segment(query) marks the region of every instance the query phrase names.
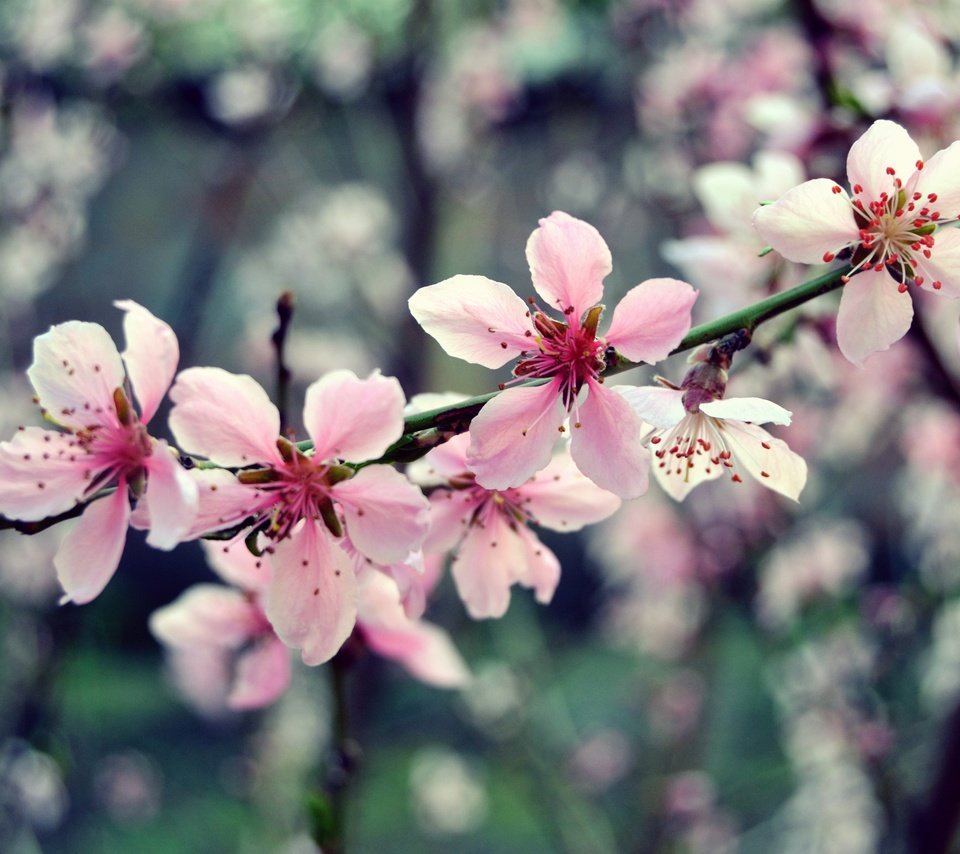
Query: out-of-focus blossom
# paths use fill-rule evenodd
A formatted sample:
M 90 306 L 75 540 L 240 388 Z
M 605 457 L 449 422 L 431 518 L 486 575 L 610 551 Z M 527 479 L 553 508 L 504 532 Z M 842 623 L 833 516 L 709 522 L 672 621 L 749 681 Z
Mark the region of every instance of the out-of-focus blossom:
M 529 307 L 507 285 L 479 276 L 458 276 L 418 290 L 408 301 L 416 320 L 450 355 L 494 369 L 517 357 L 514 382 L 545 378 L 546 384 L 507 389 L 487 403 L 471 423 L 468 462 L 481 485 L 494 490 L 520 486 L 549 463 L 558 434 L 565 432 L 564 422 L 570 415 L 572 432 L 571 454 L 579 470 L 600 487 L 624 498 L 636 497 L 647 490 L 649 455 L 637 440 L 641 422 L 624 400 L 602 385 L 607 353 L 617 351 L 628 359 L 653 363 L 666 357 L 688 331 L 696 290 L 675 279 L 651 279 L 630 290 L 616 307 L 610 329 L 602 337 L 597 334 L 602 310 L 603 280 L 613 268 L 609 249 L 595 228 L 562 212 L 554 212 L 532 234 L 527 245 L 527 258 L 537 294 L 552 308 L 563 314 L 563 320 L 552 319 L 533 303 Z
M 0 745 L 0 808 L 5 816 L 4 837 L 9 841 L 11 828 L 7 822 L 12 819 L 15 826 L 22 821 L 39 831 L 51 831 L 60 826 L 66 816 L 69 805 L 69 797 L 61 769 L 50 756 L 34 749 L 25 742 L 18 739 L 8 739 Z
M 410 774 L 411 797 L 415 816 L 423 831 L 432 836 L 454 836 L 468 833 L 478 828 L 487 816 L 488 799 L 481 775 L 475 767 L 458 754 L 440 747 L 429 747 L 422 750 L 414 756 Z
M 582 791 L 596 795 L 608 789 L 622 778 L 629 770 L 634 759 L 628 738 L 623 732 L 613 729 L 603 729 L 591 734 L 580 743 L 569 757 L 567 764 L 567 774 L 575 786 Z
M 795 277 L 793 271 L 778 270 L 777 256 L 759 256 L 759 243 L 751 222 L 753 212 L 761 201 L 778 197 L 803 179 L 802 165 L 795 156 L 784 152 L 764 151 L 754 156 L 753 169 L 742 163 L 718 162 L 702 167 L 694 173 L 692 181 L 694 192 L 704 211 L 713 233 L 708 235 L 697 235 L 665 242 L 660 249 L 664 258 L 679 269 L 688 280 L 701 289 L 699 309 L 714 315 L 740 307 L 775 280 L 781 287 L 790 284 Z
M 806 603 L 818 597 L 838 596 L 848 592 L 864 573 L 869 558 L 865 532 L 854 520 L 830 519 L 809 522 L 805 530 L 792 537 L 788 543 L 777 545 L 763 562 L 757 606 L 761 621 L 772 627 L 784 627 L 791 622 Z
M 845 356 L 857 365 L 875 351 L 886 349 L 906 333 L 913 319 L 913 303 L 907 293 L 910 284 L 960 298 L 960 229 L 941 227 L 960 218 L 960 141 L 923 162 L 919 149 L 904 128 L 890 121 L 877 121 L 853 145 L 846 161 L 853 197 L 831 179 L 813 179 L 789 191 L 775 203 L 758 209 L 753 219 L 760 236 L 787 259 L 807 264 L 833 261 L 838 255 L 851 258 L 852 274 L 845 280 L 837 322 L 838 345 Z
M 131 514 L 130 497 L 139 498 L 149 491 L 150 503 L 144 526 L 149 530 L 148 543 L 158 548 L 171 550 L 189 530 L 197 510 L 197 488 L 165 441 L 153 439 L 145 429 L 160 404 L 176 370 L 179 353 L 176 337 L 170 327 L 130 300 L 115 303 L 125 312 L 124 327 L 127 346 L 121 356 L 105 329 L 97 324 L 73 321 L 57 325 L 34 341 L 34 360 L 27 373 L 45 417 L 62 428 L 62 432 L 22 426 L 11 441 L 0 443 L 0 512 L 12 518 L 33 522 L 68 511 L 83 500 L 92 499 L 63 541 L 54 560 L 66 600 L 84 604 L 99 595 L 112 576 L 120 560 Z M 97 497 L 98 490 L 115 486 L 114 493 Z M 140 407 L 138 413 L 129 395 L 132 390 Z

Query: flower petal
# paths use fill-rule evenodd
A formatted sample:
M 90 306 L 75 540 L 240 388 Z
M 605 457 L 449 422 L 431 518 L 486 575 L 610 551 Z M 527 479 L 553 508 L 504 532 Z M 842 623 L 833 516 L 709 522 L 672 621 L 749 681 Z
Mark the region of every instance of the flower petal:
M 687 283 L 672 278 L 659 278 L 648 280 L 632 288 L 615 307 L 611 327 L 604 337 L 607 343 L 615 347 L 630 360 L 654 363 L 663 359 L 678 345 L 691 326 L 691 314 L 698 292 Z
M 263 557 L 257 557 L 250 552 L 243 541 L 238 539 L 230 542 L 203 540 L 201 544 L 208 564 L 219 577 L 229 584 L 248 592 L 260 592 L 266 589 L 272 577 L 272 565 Z
M 198 506 L 194 521 L 182 539 L 187 540 L 195 539 L 205 534 L 230 528 L 238 524 L 261 509 L 270 506 L 272 499 L 270 495 L 260 493 L 257 488 L 240 482 L 233 473 L 220 469 L 193 469 L 186 473 L 196 483 L 198 492 Z M 143 521 L 140 511 L 142 506 L 150 507 L 150 490 L 138 504 L 133 519 L 134 528 L 149 528 L 149 516 Z
M 960 218 L 960 154 L 960 141 L 955 141 L 945 149 L 938 152 L 925 162 L 924 167 L 920 172 L 914 189 L 925 197 L 930 193 L 936 193 L 936 202 L 930 204 L 931 208 L 941 212 L 941 218 L 946 219 Z M 922 204 L 929 204 L 926 200 Z
M 762 485 L 791 499 L 797 501 L 806 481 L 807 467 L 804 459 L 791 450 L 785 442 L 772 436 L 760 427 L 736 421 L 724 422 L 727 441 L 737 464 L 741 465 Z
M 500 512 L 493 512 L 484 526 L 474 525 L 468 531 L 451 565 L 451 572 L 459 595 L 471 617 L 475 619 L 498 618 L 505 614 L 510 602 L 510 587 L 517 578 L 526 576 L 527 553 L 524 543 L 508 525 Z
M 276 701 L 289 687 L 292 672 L 290 652 L 279 639 L 271 635 L 261 639 L 239 657 L 230 694 L 227 698 L 227 705 L 232 709 L 240 711 L 261 708 Z
M 146 542 L 154 548 L 170 550 L 185 539 L 197 516 L 198 504 L 198 487 L 196 482 L 179 463 L 165 441 L 157 441 L 154 445 L 150 456 L 146 458 L 150 527 Z
M 929 259 L 921 257 L 915 260 L 918 270 L 924 277 L 923 289 L 952 298 L 960 298 L 960 228 L 949 227 L 939 229 L 935 236 L 935 244 Z M 933 288 L 933 282 L 940 282 L 941 288 Z
M 875 352 L 887 349 L 908 331 L 913 317 L 913 304 L 909 294 L 899 292 L 897 284 L 886 271 L 877 272 L 872 270 L 854 275 L 843 287 L 836 325 L 838 347 L 845 357 L 854 364 L 861 365 L 865 358 Z
M 113 494 L 93 502 L 84 511 L 78 522 L 65 537 L 54 559 L 59 581 L 65 591 L 60 604 L 71 601 L 80 604 L 89 602 L 100 594 L 116 570 L 124 547 L 130 511 L 126 483 L 121 480 Z
M 454 548 L 464 535 L 476 509 L 482 501 L 486 500 L 487 494 L 479 489 L 455 490 L 439 488 L 433 491 L 430 496 L 429 530 L 423 546 L 424 552 L 428 554 L 444 553 Z
M 0 443 L 0 515 L 24 521 L 35 521 L 67 511 L 81 500 L 93 474 L 86 464 L 87 455 L 78 447 L 75 439 L 65 434 L 36 427 L 26 427 L 17 431 L 10 441 Z
M 581 427 L 572 426 L 571 454 L 578 468 L 598 486 L 625 499 L 638 497 L 647 491 L 650 455 L 639 439 L 644 425 L 624 398 L 598 384 L 591 383 L 588 396 L 580 408 Z
M 126 348 L 122 354 L 127 374 L 141 410 L 140 419 L 145 424 L 152 418 L 169 387 L 175 374 L 179 358 L 179 348 L 177 338 L 169 325 L 155 317 L 151 312 L 132 300 L 114 301 L 114 306 L 126 312 L 124 319 L 124 332 Z
M 267 591 L 265 607 L 266 614 L 281 640 L 288 646 L 300 649 L 303 663 L 313 666 L 328 660 L 336 653 L 352 632 L 356 617 L 356 579 L 352 562 L 339 546 L 311 520 L 292 536 L 277 543 L 273 557 L 274 577 Z
M 792 413 L 775 403 L 761 398 L 730 398 L 710 402 L 700 405 L 700 410 L 711 417 L 723 419 L 732 419 L 759 424 L 764 423 L 771 423 L 783 425 L 790 425 Z
M 828 252 L 835 253 L 841 248 L 859 240 L 859 232 L 849 197 L 836 182 L 826 179 L 813 179 L 790 190 L 774 203 L 758 208 L 754 214 L 753 224 L 760 237 L 788 260 L 807 264 L 822 263 L 824 254 Z
M 121 359 L 113 340 L 100 324 L 71 321 L 55 326 L 34 340 L 33 362 L 27 372 L 42 407 L 55 422 L 75 430 L 98 424 L 116 424 L 117 419 L 113 395 L 115 390 L 122 387 L 125 375 Z
M 541 604 L 550 604 L 560 579 L 561 569 L 559 561 L 554 553 L 539 540 L 535 533 L 525 526 L 518 526 L 517 533 L 524 545 L 526 552 L 526 566 L 524 574 L 517 579 L 523 586 L 533 589 L 536 600 Z
M 282 463 L 276 444 L 280 429 L 279 413 L 261 386 L 249 376 L 233 374 L 214 366 L 185 369 L 178 376 L 169 396 L 174 404 L 168 422 L 179 446 L 190 453 L 204 456 L 222 466 L 244 466 L 256 463 Z
M 430 486 L 440 484 L 470 471 L 466 460 L 468 448 L 471 440 L 469 433 L 462 433 L 434 448 L 422 458 L 413 462 L 407 467 L 406 474 L 413 482 L 423 486 Z
M 626 400 L 642 420 L 657 428 L 669 428 L 680 422 L 687 414 L 682 401 L 684 391 L 656 386 L 633 387 L 629 386 L 617 386 L 612 389 Z
M 401 604 L 396 586 L 387 578 L 378 572 L 365 573 L 359 587 L 358 621 L 369 647 L 382 656 L 395 660 L 421 681 L 441 687 L 458 687 L 469 681 L 469 672 L 463 660 L 444 631 L 430 624 L 408 618 Z
M 481 276 L 457 275 L 437 284 L 420 288 L 408 300 L 409 309 L 419 324 L 451 356 L 490 368 L 499 368 L 532 344 L 532 325 L 527 312 L 527 304 L 507 285 Z
M 506 390 L 488 402 L 473 420 L 470 427 L 471 444 L 468 450 L 467 462 L 476 475 L 477 482 L 488 489 L 502 489 L 522 484 L 549 463 L 554 445 L 560 436 L 559 430 L 566 417 L 566 411 L 559 397 L 559 380 L 555 379 L 543 386 L 512 388 Z
M 255 605 L 240 591 L 216 584 L 198 584 L 189 588 L 173 602 L 153 612 L 149 619 L 149 627 L 152 634 L 165 645 L 184 648 L 203 646 L 225 649 L 236 649 L 246 643 L 253 635 L 262 630 L 266 621 Z
M 539 227 L 531 234 L 526 247 L 526 255 L 535 289 L 549 307 L 566 314 L 571 307 L 573 317 L 579 320 L 587 309 L 601 302 L 603 295 L 603 279 L 612 271 L 612 260 L 609 248 L 595 227 L 560 211 L 556 211 L 539 221 Z
M 894 177 L 900 178 L 905 185 L 916 170 L 916 164 L 921 158 L 920 150 L 904 128 L 888 119 L 874 122 L 868 130 L 852 145 L 847 158 L 847 173 L 851 186 L 859 184 L 863 187 L 866 202 L 878 200 L 882 192 L 894 193 Z M 886 173 L 888 168 L 894 169 L 895 176 Z
M 371 465 L 360 470 L 354 477 L 336 484 L 332 490 L 334 499 L 342 507 L 350 540 L 363 555 L 378 563 L 387 564 L 404 560 L 412 550 L 419 548 L 427 531 L 429 508 L 428 502 L 421 492 L 400 473 L 388 465 Z
M 350 370 L 338 370 L 329 373 L 308 387 L 304 407 L 304 424 L 315 445 L 314 456 L 320 460 L 341 459 L 360 462 L 381 456 L 403 433 L 404 394 L 397 379 L 383 376 L 376 372 L 362 381 Z
M 578 530 L 588 524 L 593 524 L 612 515 L 622 503 L 618 497 L 596 486 L 580 472 L 566 449 L 563 453 L 557 454 L 546 468 L 517 490 L 523 501 L 523 508 L 533 516 L 534 523 L 554 530 L 565 532 Z

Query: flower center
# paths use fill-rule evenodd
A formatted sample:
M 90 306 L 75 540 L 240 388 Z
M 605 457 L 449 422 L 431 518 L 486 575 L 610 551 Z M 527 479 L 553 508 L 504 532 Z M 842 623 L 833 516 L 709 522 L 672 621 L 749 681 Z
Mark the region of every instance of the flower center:
M 534 354 L 522 353 L 513 373 L 518 378 L 560 378 L 562 399 L 568 411 L 573 408 L 579 393 L 585 382 L 598 380 L 605 367 L 605 342 L 597 337 L 597 329 L 603 306 L 598 305 L 587 311 L 582 324 L 575 318 L 572 324 L 551 318 L 538 309 L 532 312 L 532 320 L 537 333 L 534 338 L 540 351 Z
M 346 466 L 315 460 L 301 451 L 288 439 L 278 438 L 277 444 L 284 462 L 279 466 L 240 472 L 237 476 L 242 483 L 256 486 L 258 491 L 268 496 L 269 501 L 261 518 L 254 526 L 271 539 L 280 540 L 288 537 L 301 519 L 320 520 L 336 538 L 342 536 L 343 528 L 333 503 L 331 490 L 335 484 L 352 476 L 354 471 Z
M 923 194 L 914 190 L 923 161 L 917 161 L 917 172 L 906 188 L 891 166 L 885 169 L 891 180 L 890 192 L 882 190 L 878 199 L 868 200 L 864 195 L 864 188 L 857 183 L 853 187 L 852 210 L 859 229 L 859 241 L 851 245 L 853 249 L 851 275 L 861 270 L 887 271 L 899 284 L 900 293 L 906 292 L 909 281 L 922 286 L 926 278 L 919 272 L 925 260 L 930 258 L 935 244 L 934 234 L 941 223 L 948 221 L 936 207 L 938 198 L 936 193 Z M 930 285 L 937 291 L 943 286 L 940 280 L 933 280 Z M 833 260 L 833 253 L 825 253 L 824 261 Z

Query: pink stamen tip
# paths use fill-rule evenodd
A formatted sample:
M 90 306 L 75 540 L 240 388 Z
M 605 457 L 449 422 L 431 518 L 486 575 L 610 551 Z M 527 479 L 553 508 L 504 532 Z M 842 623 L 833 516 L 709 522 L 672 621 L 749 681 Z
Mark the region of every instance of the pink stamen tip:
M 892 167 L 887 166 L 886 170 L 886 174 L 891 175 L 895 175 L 895 169 Z
M 936 202 L 939 196 L 935 193 L 930 193 L 928 194 L 927 195 L 927 200 L 932 203 Z
M 938 281 L 933 281 L 932 284 L 933 289 L 938 290 L 942 289 L 942 282 Z
M 832 262 L 835 258 L 835 254 L 831 252 L 827 251 L 822 256 L 824 262 Z
M 901 283 L 898 287 L 898 291 L 901 293 L 906 293 L 908 289 L 907 285 L 905 283 Z
M 924 164 L 922 160 L 917 160 L 915 164 L 917 170 L 921 170 L 924 168 Z
M 832 188 L 832 192 L 835 194 L 839 194 L 842 192 L 842 188 L 838 185 L 834 185 Z
M 863 192 L 863 188 L 862 185 L 858 184 L 854 184 L 852 189 L 855 194 L 859 194 Z

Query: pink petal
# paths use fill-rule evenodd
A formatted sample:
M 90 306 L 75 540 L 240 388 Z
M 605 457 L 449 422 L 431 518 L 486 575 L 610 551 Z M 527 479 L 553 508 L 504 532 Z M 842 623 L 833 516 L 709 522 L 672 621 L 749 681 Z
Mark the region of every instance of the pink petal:
M 880 120 L 875 122 L 851 147 L 847 160 L 847 173 L 851 186 L 858 184 L 864 188 L 864 196 L 867 202 L 878 200 L 882 192 L 894 193 L 894 177 L 898 177 L 905 184 L 916 171 L 916 164 L 921 158 L 920 150 L 904 128 L 892 121 Z M 895 169 L 895 176 L 887 174 L 887 167 Z
M 146 542 L 155 548 L 169 550 L 185 539 L 196 518 L 198 509 L 198 485 L 170 452 L 166 441 L 157 441 L 154 445 L 150 456 L 146 458 L 150 527 Z
M 491 513 L 486 526 L 471 526 L 451 564 L 451 572 L 459 595 L 473 619 L 498 618 L 505 614 L 510 602 L 510 588 L 515 579 L 526 574 L 527 555 L 524 542 L 510 528 L 499 512 Z
M 859 240 L 859 232 L 849 197 L 845 191 L 833 192 L 839 185 L 827 179 L 814 179 L 790 190 L 774 203 L 758 208 L 753 217 L 753 224 L 761 239 L 787 259 L 806 264 L 822 263 L 825 252 L 836 253 L 839 249 Z
M 233 374 L 219 368 L 203 367 L 184 370 L 178 376 L 169 396 L 175 404 L 170 414 L 169 423 L 178 445 L 189 453 L 204 456 L 220 465 L 240 467 L 256 463 L 282 463 L 276 444 L 280 429 L 279 413 L 261 386 L 249 376 Z
M 845 357 L 854 364 L 861 365 L 865 358 L 875 352 L 887 349 L 908 331 L 913 317 L 913 304 L 909 293 L 899 293 L 897 284 L 886 271 L 876 272 L 872 270 L 856 274 L 843 286 L 836 326 L 838 346 Z
M 232 709 L 240 711 L 261 708 L 272 703 L 285 693 L 290 683 L 292 670 L 289 650 L 276 637 L 268 636 L 258 641 L 252 648 L 244 652 L 238 659 L 232 688 L 227 699 L 227 705 Z
M 208 564 L 219 577 L 229 584 L 240 588 L 244 591 L 259 592 L 264 591 L 272 578 L 272 565 L 264 558 L 253 555 L 242 541 L 237 540 L 230 542 L 203 540 L 201 544 Z
M 418 619 L 425 611 L 427 594 L 432 590 L 435 579 L 426 577 L 424 560 L 421 552 L 416 552 L 411 554 L 406 561 L 385 565 L 374 565 L 370 571 L 384 575 L 397 588 L 404 613 L 411 619 Z
M 100 594 L 116 570 L 124 547 L 130 510 L 126 484 L 121 480 L 116 491 L 111 495 L 95 501 L 86 508 L 79 520 L 63 540 L 54 561 L 60 583 L 65 591 L 60 604 L 71 601 L 80 604 L 89 602 Z
M 55 422 L 76 429 L 102 424 L 115 424 L 117 420 L 113 395 L 115 390 L 122 387 L 125 375 L 120 356 L 113 341 L 103 327 L 97 324 L 77 321 L 70 321 L 55 326 L 34 340 L 34 360 L 27 373 L 41 405 Z
M 626 386 L 617 386 L 612 389 L 624 398 L 643 421 L 657 428 L 669 428 L 680 422 L 687 414 L 682 402 L 683 391 L 655 386 L 636 387 Z
M 267 616 L 282 641 L 288 646 L 300 649 L 303 663 L 313 666 L 328 660 L 336 653 L 352 632 L 356 617 L 356 579 L 351 559 L 312 521 L 307 521 L 299 532 L 277 544 L 273 557 L 274 577 L 267 591 L 265 607 Z
M 126 371 L 141 410 L 140 421 L 146 424 L 154 415 L 173 379 L 179 359 L 179 348 L 176 336 L 170 326 L 132 300 L 114 301 L 114 306 L 126 312 L 124 319 L 124 332 L 126 347 L 122 355 L 126 367 Z
M 391 656 L 413 676 L 424 683 L 440 688 L 461 688 L 470 682 L 471 675 L 466 663 L 456 648 L 447 632 L 432 624 L 420 621 L 411 625 L 408 631 L 408 647 L 401 655 Z M 382 634 L 375 631 L 366 633 L 367 639 L 374 651 L 382 654 L 379 646 Z
M 184 648 L 204 646 L 226 649 L 237 649 L 263 629 L 265 621 L 258 608 L 250 602 L 242 592 L 217 584 L 197 584 L 182 593 L 174 602 L 155 611 L 149 618 L 150 632 L 165 645 Z
M 378 654 L 398 662 L 417 678 L 439 687 L 457 687 L 469 680 L 469 673 L 463 660 L 457 652 L 446 633 L 434 626 L 408 617 L 401 606 L 395 585 L 380 573 L 373 572 L 365 575 L 359 587 L 358 621 L 368 644 Z
M 619 395 L 598 384 L 591 383 L 588 396 L 580 408 L 581 427 L 572 426 L 571 454 L 578 468 L 598 486 L 625 499 L 638 497 L 647 491 L 650 455 L 640 442 L 643 424 L 628 403 Z
M 725 423 L 727 441 L 733 453 L 735 462 L 743 467 L 762 485 L 791 499 L 797 501 L 806 481 L 807 469 L 805 461 L 781 440 L 773 437 L 759 426 L 734 421 Z
M 779 405 L 767 400 L 758 398 L 730 398 L 714 401 L 700 405 L 700 410 L 711 417 L 723 419 L 734 419 L 745 422 L 762 423 L 771 423 L 783 425 L 790 425 L 792 413 Z
M 540 221 L 539 227 L 531 234 L 526 247 L 526 254 L 535 289 L 549 307 L 563 313 L 572 307 L 574 318 L 579 320 L 587 309 L 601 302 L 603 295 L 603 279 L 612 271 L 612 260 L 608 246 L 593 226 L 558 210 Z
M 468 525 L 476 509 L 482 501 L 486 500 L 487 494 L 481 490 L 453 490 L 441 488 L 434 490 L 430 497 L 429 531 L 423 545 L 424 551 L 429 554 L 446 552 L 454 548 L 464 535 Z
M 561 435 L 559 431 L 567 414 L 559 396 L 559 380 L 555 379 L 543 386 L 510 388 L 489 401 L 471 423 L 470 434 L 472 440 L 467 457 L 468 463 L 476 475 L 477 482 L 489 489 L 502 489 L 522 484 L 549 463 L 554 445 Z
M 185 474 L 196 484 L 198 503 L 196 514 L 191 524 L 179 541 L 193 540 L 210 533 L 231 528 L 273 503 L 269 494 L 259 492 L 257 488 L 240 483 L 232 472 L 220 469 L 185 469 Z M 150 530 L 150 495 L 149 490 L 137 503 L 130 520 L 131 526 L 138 530 Z
M 320 460 L 341 459 L 359 462 L 377 458 L 403 434 L 403 412 L 405 401 L 399 382 L 394 378 L 375 373 L 363 381 L 349 370 L 338 370 L 328 374 L 308 387 L 304 407 L 304 424 L 315 445 L 314 456 Z
M 439 283 L 418 289 L 409 300 L 410 311 L 421 326 L 451 356 L 490 368 L 501 367 L 531 345 L 532 324 L 527 314 L 527 304 L 507 285 L 476 275 L 458 275 Z
M 76 439 L 68 435 L 35 427 L 27 427 L 17 431 L 10 441 L 0 443 L 0 515 L 24 521 L 36 521 L 69 510 L 81 500 L 93 474 L 85 462 L 87 455 L 77 447 Z
M 615 347 L 630 360 L 654 363 L 663 359 L 678 345 L 690 328 L 692 307 L 699 293 L 688 284 L 675 279 L 660 278 L 648 280 L 631 289 L 615 307 L 611 326 L 605 337 L 607 343 Z
M 960 217 L 960 167 L 960 141 L 955 141 L 948 147 L 938 152 L 926 162 L 918 177 L 914 190 L 921 193 L 924 198 L 923 204 L 927 205 L 926 196 L 930 193 L 936 193 L 937 201 L 930 205 L 932 209 L 940 211 L 942 218 L 949 219 Z
M 336 484 L 333 488 L 334 499 L 340 503 L 346 520 L 347 532 L 353 545 L 365 556 L 376 562 L 387 564 L 402 560 L 413 550 L 419 547 L 427 531 L 429 504 L 420 491 L 395 469 L 385 465 L 371 465 L 360 470 L 353 478 Z
M 461 433 L 431 450 L 425 457 L 410 464 L 407 469 L 407 475 L 414 482 L 424 486 L 436 485 L 468 472 L 469 468 L 466 460 L 470 439 L 469 433 Z
M 518 526 L 517 533 L 524 545 L 526 552 L 526 571 L 518 580 L 524 586 L 533 589 L 536 600 L 542 604 L 549 604 L 559 583 L 561 571 L 560 563 L 555 554 L 539 540 L 535 533 L 525 526 Z
M 952 226 L 938 229 L 935 235 L 935 243 L 930 259 L 918 258 L 916 264 L 918 271 L 924 278 L 923 288 L 933 293 L 938 293 L 950 298 L 960 298 L 960 229 Z M 941 287 L 937 289 L 932 286 L 935 281 L 940 282 Z
M 588 524 L 593 524 L 612 515 L 621 506 L 621 500 L 613 494 L 599 488 L 579 471 L 567 451 L 556 455 L 549 465 L 516 491 L 523 499 L 523 508 L 531 514 L 536 524 L 558 531 L 576 531 Z

